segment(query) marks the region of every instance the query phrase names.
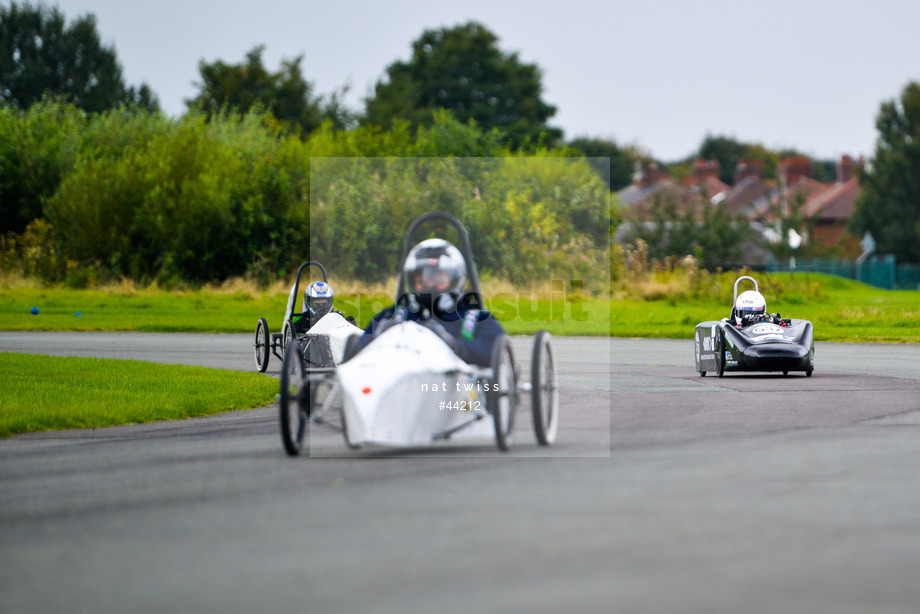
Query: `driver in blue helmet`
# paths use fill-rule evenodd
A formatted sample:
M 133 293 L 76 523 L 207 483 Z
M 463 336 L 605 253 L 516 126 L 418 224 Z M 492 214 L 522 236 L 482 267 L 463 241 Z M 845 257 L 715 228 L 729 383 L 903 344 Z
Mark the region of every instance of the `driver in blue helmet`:
M 304 291 L 302 317 L 294 322 L 294 327 L 297 334 L 304 334 L 311 328 L 323 317 L 329 313 L 342 313 L 333 310 L 334 302 L 334 291 L 328 283 L 323 281 L 316 281 L 310 283 Z M 347 321 L 354 324 L 354 317 L 348 316 Z
M 375 315 L 358 341 L 354 353 L 366 346 L 378 335 L 391 326 L 403 321 L 422 321 L 443 340 L 467 363 L 490 367 L 492 345 L 495 339 L 504 333 L 503 328 L 489 311 L 474 307 L 462 293 L 466 280 L 466 263 L 460 251 L 452 244 L 442 239 L 427 239 L 412 248 L 406 258 L 402 271 L 407 284 L 405 299 Z

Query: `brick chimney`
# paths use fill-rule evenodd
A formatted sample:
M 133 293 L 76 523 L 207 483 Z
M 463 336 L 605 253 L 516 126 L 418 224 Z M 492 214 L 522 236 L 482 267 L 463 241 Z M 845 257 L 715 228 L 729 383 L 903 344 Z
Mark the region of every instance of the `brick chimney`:
M 863 168 L 866 160 L 861 155 L 858 160 L 854 160 L 850 155 L 844 154 L 838 162 L 837 165 L 837 183 L 844 183 L 854 177 L 856 173 L 856 168 Z
M 708 160 L 698 159 L 694 161 L 693 170 L 693 183 L 698 184 L 708 177 L 719 179 L 720 167 L 718 160 Z
M 764 164 L 762 160 L 750 159 L 740 159 L 736 165 L 734 181 L 734 185 L 738 185 L 747 178 L 752 177 L 763 179 L 764 175 Z
M 811 162 L 809 158 L 804 156 L 794 156 L 786 158 L 779 162 L 778 169 L 778 175 L 782 184 L 787 188 L 791 187 L 804 178 L 809 178 L 811 175 Z
M 637 161 L 636 170 L 634 173 L 634 184 L 640 187 L 645 187 L 651 185 L 668 178 L 669 174 L 667 170 L 659 167 L 655 161 L 640 167 Z

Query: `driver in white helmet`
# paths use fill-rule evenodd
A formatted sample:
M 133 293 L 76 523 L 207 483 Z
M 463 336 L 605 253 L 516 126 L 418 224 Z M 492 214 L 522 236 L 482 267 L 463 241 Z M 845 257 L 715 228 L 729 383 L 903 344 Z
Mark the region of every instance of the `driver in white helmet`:
M 466 282 L 467 270 L 463 256 L 454 245 L 442 239 L 427 239 L 411 249 L 402 268 L 407 287 L 402 289 L 404 293 L 397 305 L 386 308 L 374 317 L 359 340 L 355 350 L 360 350 L 391 325 L 407 320 L 424 322 L 442 338 L 467 363 L 489 366 L 493 341 L 505 331 L 490 312 L 473 307 L 462 293 Z
M 752 324 L 764 322 L 785 326 L 785 322 L 779 313 L 769 314 L 766 311 L 766 300 L 760 292 L 753 290 L 748 290 L 738 295 L 734 306 L 732 312 L 731 322 L 736 326 L 746 326 Z

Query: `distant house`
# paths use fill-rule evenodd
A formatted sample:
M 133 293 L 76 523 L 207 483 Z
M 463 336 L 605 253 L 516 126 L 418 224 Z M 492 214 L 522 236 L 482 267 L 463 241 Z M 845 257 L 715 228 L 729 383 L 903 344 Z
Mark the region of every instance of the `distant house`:
M 856 168 L 864 165 L 864 159 L 854 160 L 850 155 L 843 155 L 837 165 L 837 180 L 831 183 L 822 183 L 811 178 L 811 161 L 804 157 L 787 158 L 781 161 L 777 170 L 779 184 L 757 201 L 749 212 L 749 219 L 768 225 L 775 222 L 783 215 L 790 215 L 794 206 L 800 207 L 798 213 L 805 223 L 805 241 L 816 252 L 854 257 L 858 256 L 860 252 L 857 238 L 846 232 L 846 226 L 855 209 L 855 201 L 861 191 L 856 174 Z
M 855 161 L 849 156 L 843 156 L 838 164 L 837 181 L 823 193 L 807 201 L 804 212 L 806 219 L 812 220 L 812 240 L 823 245 L 838 245 L 851 255 L 858 255 L 861 250 L 857 238 L 846 232 L 846 226 L 855 209 L 855 202 L 860 193 L 860 188 L 855 171 L 856 166 L 863 167 L 864 159 Z
M 745 216 L 775 188 L 775 181 L 766 181 L 763 161 L 743 159 L 737 163 L 735 171 L 735 182 L 727 194 L 725 200 L 730 211 L 735 214 L 744 214 Z
M 653 163 L 645 167 L 637 166 L 632 185 L 622 188 L 618 193 L 621 205 L 629 212 L 628 216 L 635 221 L 651 219 L 653 206 L 656 200 L 667 200 L 675 205 L 678 214 L 683 214 L 691 207 L 698 209 L 705 197 L 707 203 L 719 202 L 731 188 L 719 180 L 719 163 L 714 160 L 698 160 L 694 162 L 693 174 L 682 182 L 674 181 L 666 171 Z
M 628 222 L 617 236 L 626 236 L 632 224 L 652 224 L 655 203 L 668 202 L 677 216 L 685 214 L 691 208 L 698 213 L 703 204 L 715 205 L 723 202 L 730 212 L 745 217 L 766 236 L 775 231 L 778 220 L 793 213 L 793 208 L 798 206 L 798 214 L 805 221 L 804 240 L 819 252 L 851 256 L 859 255 L 858 240 L 846 233 L 846 224 L 854 210 L 854 203 L 860 192 L 855 168 L 864 165 L 864 160 L 845 155 L 838 161 L 836 182 L 823 183 L 811 178 L 811 159 L 799 156 L 783 159 L 777 166 L 777 180 L 765 179 L 763 161 L 742 159 L 736 165 L 734 185 L 728 186 L 719 180 L 719 163 L 714 160 L 695 160 L 692 175 L 681 182 L 674 181 L 665 170 L 654 165 L 636 169 L 633 184 L 617 192 Z M 765 253 L 760 250 L 749 250 L 750 260 L 747 264 L 754 266 L 760 265 Z

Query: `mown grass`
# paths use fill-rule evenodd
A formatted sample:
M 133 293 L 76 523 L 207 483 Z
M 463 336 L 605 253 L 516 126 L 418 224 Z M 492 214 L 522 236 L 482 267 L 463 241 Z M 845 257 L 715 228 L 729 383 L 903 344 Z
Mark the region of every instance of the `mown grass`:
M 222 287 L 175 291 L 154 288 L 138 289 L 128 283 L 89 291 L 8 284 L 0 290 L 0 330 L 106 330 L 156 332 L 252 332 L 259 317 L 266 317 L 271 331 L 280 332 L 289 287 L 283 283 L 262 291 L 238 282 Z M 627 337 L 691 338 L 695 323 L 726 317 L 730 312 L 734 273 L 711 277 L 705 290 L 689 291 L 687 283 L 657 282 L 648 278 L 630 292 L 616 291 L 614 300 L 587 298 L 546 289 L 534 292 L 517 290 L 508 284 L 484 283 L 487 303 L 510 334 L 532 334 L 542 327 L 557 335 L 609 335 Z M 818 274 L 756 274 L 771 312 L 780 311 L 784 316 L 812 320 L 817 341 L 920 342 L 920 291 L 886 291 L 841 278 Z M 356 284 L 339 284 L 335 306 L 364 326 L 375 313 L 393 302 L 385 284 L 363 290 Z M 31 307 L 38 307 L 39 315 L 30 315 Z
M 819 274 L 797 275 L 795 280 L 791 274 L 753 275 L 761 281 L 760 290 L 766 296 L 768 312 L 779 312 L 785 317 L 809 320 L 813 323 L 816 341 L 920 343 L 920 291 L 887 291 L 842 278 Z M 730 282 L 721 301 L 711 298 L 663 299 L 648 301 L 629 299 L 614 301 L 611 305 L 611 328 L 615 336 L 630 337 L 690 338 L 695 324 L 707 320 L 717 320 L 730 315 L 732 287 Z M 790 286 L 799 290 L 790 292 Z
M 0 438 L 20 433 L 57 429 L 101 427 L 119 424 L 140 423 L 208 415 L 236 409 L 247 409 L 273 403 L 277 389 L 277 379 L 265 375 L 187 366 L 156 364 L 139 361 L 45 356 L 0 352 L 0 370 L 3 374 L 0 398 Z
M 289 289 L 279 285 L 264 291 L 244 286 L 172 291 L 155 288 L 138 289 L 128 284 L 96 289 L 47 288 L 27 285 L 0 289 L 0 330 L 35 331 L 235 332 L 253 332 L 259 317 L 265 317 L 271 331 L 280 333 Z M 504 286 L 499 293 L 486 294 L 487 306 L 494 309 L 510 334 L 531 334 L 542 327 L 558 335 L 609 335 L 608 316 L 609 301 L 596 299 L 579 300 L 559 292 L 520 292 Z M 369 291 L 337 290 L 335 306 L 347 316 L 353 316 L 362 328 L 380 310 L 392 304 L 394 295 L 374 286 Z M 37 316 L 30 313 L 33 306 L 39 310 Z
M 0 437 L 37 430 L 96 427 L 184 418 L 264 405 L 274 400 L 278 381 L 265 375 L 132 361 L 50 357 L 0 352 Z M 107 330 L 167 332 L 252 332 L 259 317 L 266 317 L 272 330 L 280 330 L 289 287 L 283 284 L 262 291 L 236 282 L 217 288 L 171 291 L 155 288 L 139 289 L 128 283 L 91 290 L 41 287 L 31 283 L 4 283 L 0 289 L 0 330 Z M 704 287 L 691 291 L 687 279 L 645 277 L 639 285 L 617 290 L 613 301 L 549 291 L 519 291 L 507 284 L 484 284 L 487 302 L 509 334 L 531 334 L 543 327 L 558 335 L 583 335 L 632 337 L 691 338 L 696 323 L 728 316 L 731 304 L 733 272 L 707 278 Z M 816 341 L 920 343 L 920 292 L 881 290 L 842 278 L 816 274 L 754 274 L 768 302 L 769 311 L 814 322 Z M 384 284 L 374 287 L 340 284 L 335 306 L 363 325 L 378 311 L 393 301 Z M 39 309 L 39 315 L 29 313 L 33 306 Z

